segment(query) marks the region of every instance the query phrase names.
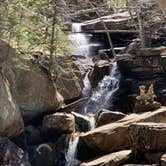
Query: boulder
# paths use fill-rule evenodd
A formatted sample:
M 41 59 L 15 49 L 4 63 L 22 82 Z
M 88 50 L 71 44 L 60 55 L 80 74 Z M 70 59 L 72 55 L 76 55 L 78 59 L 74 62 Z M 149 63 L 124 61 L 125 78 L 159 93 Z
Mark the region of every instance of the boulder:
M 54 87 L 51 81 L 49 80 L 48 75 L 45 71 L 39 68 L 36 64 L 32 64 L 27 58 L 24 58 L 25 55 L 16 55 L 16 50 L 13 48 L 7 43 L 1 40 L 0 41 L 0 58 L 1 62 L 0 63 L 1 73 L 8 79 L 10 86 L 11 93 L 17 104 L 25 120 L 30 120 L 37 115 L 49 110 L 56 109 L 60 107 L 63 100 L 60 96 L 56 89 Z
M 166 166 L 166 154 L 163 154 L 161 157 L 161 166 Z
M 29 161 L 28 162 L 27 157 L 23 150 L 18 147 L 13 143 L 9 140 L 5 138 L 0 138 L 0 165 L 5 166 L 9 165 L 13 166 L 18 165 L 23 165 L 30 166 Z
M 23 130 L 24 124 L 23 126 L 23 121 L 21 116 L 20 111 L 11 94 L 10 89 L 10 85 L 8 80 L 1 75 L 0 76 L 0 92 L 1 90 L 0 97 L 0 135 L 2 136 L 11 137 L 15 137 L 19 135 Z
M 132 124 L 129 128 L 130 145 L 133 153 L 134 155 L 138 155 L 142 153 L 149 152 L 162 152 L 166 151 L 166 123 L 148 123 L 142 122 L 140 123 Z
M 109 75 L 110 73 L 111 66 L 112 66 L 108 61 L 104 60 L 99 60 L 101 61 L 98 61 L 95 65 L 93 70 L 89 77 L 90 77 L 90 81 L 93 88 L 95 88 L 98 84 L 103 78 L 105 75 Z
M 81 74 L 79 69 L 73 61 L 71 57 L 69 56 L 59 56 L 61 57 L 57 57 L 55 60 L 59 66 L 59 68 L 58 70 L 56 65 L 55 67 L 59 75 L 57 81 L 56 79 L 56 84 L 58 91 L 63 97 L 65 101 L 66 101 L 70 100 L 75 99 L 81 96 L 83 87 L 83 77 Z
M 55 110 L 60 108 L 63 103 L 63 99 L 60 95 L 56 88 L 48 77 L 48 74 L 38 67 L 28 62 L 23 62 L 23 63 L 19 60 L 20 61 L 15 64 L 9 65 L 9 67 L 6 67 L 5 71 L 7 78 L 8 78 L 11 85 L 11 92 L 17 103 L 19 107 L 23 117 L 26 121 L 32 120 L 35 117 L 51 110 Z
M 92 161 L 80 164 L 80 166 L 102 166 L 100 165 L 105 166 L 119 166 L 126 162 L 130 157 L 131 153 L 131 150 L 123 150 L 125 151 L 121 151 L 113 153 L 112 153 L 108 155 L 103 156 Z
M 155 101 L 147 100 L 141 99 L 143 100 L 136 101 L 135 106 L 135 110 L 133 110 L 137 113 L 142 113 L 143 112 L 156 110 L 160 108 L 161 104 Z
M 103 109 L 104 110 L 100 110 L 97 114 L 96 121 L 96 127 L 97 127 L 107 124 L 115 122 L 125 117 L 125 114 L 124 114 L 120 112 L 115 112 Z
M 165 123 L 166 121 L 166 107 L 163 107 L 153 112 L 147 112 L 139 115 L 137 114 L 132 114 L 114 123 L 113 123 L 99 127 L 89 132 L 82 134 L 81 135 L 79 141 L 79 146 L 78 155 L 81 160 L 88 159 L 92 157 L 94 157 L 99 154 L 105 153 L 109 153 L 113 152 L 130 148 L 129 139 L 129 135 L 128 130 L 130 126 L 134 123 L 139 122 L 156 122 Z M 92 152 L 87 154 L 86 151 Z M 84 153 L 84 156 L 80 155 Z
M 43 120 L 43 129 L 46 131 L 51 132 L 57 134 L 55 133 L 60 133 L 64 134 L 67 133 L 71 133 L 75 131 L 75 119 L 73 115 L 72 114 L 60 113 L 56 113 L 52 115 L 45 116 Z

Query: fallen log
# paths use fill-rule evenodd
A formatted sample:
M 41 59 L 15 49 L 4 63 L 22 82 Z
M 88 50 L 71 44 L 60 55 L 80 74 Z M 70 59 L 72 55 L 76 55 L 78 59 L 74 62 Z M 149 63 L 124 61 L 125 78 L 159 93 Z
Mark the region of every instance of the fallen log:
M 65 107 L 60 108 L 57 112 L 61 112 L 70 113 L 74 111 L 82 105 L 86 103 L 89 99 L 89 97 L 84 97 L 86 98 L 82 98 L 74 102 L 64 106 Z
M 136 34 L 140 33 L 136 30 L 106 30 L 108 31 L 104 30 L 88 30 L 90 31 L 86 30 L 81 33 L 104 33 L 108 32 L 113 34 L 114 33 L 135 33 L 133 34 L 137 33 Z

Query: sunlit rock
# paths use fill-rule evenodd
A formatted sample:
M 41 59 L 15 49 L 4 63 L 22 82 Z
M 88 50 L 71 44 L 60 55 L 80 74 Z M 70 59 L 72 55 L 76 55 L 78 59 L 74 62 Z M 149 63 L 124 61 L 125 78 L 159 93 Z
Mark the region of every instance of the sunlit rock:
M 136 97 L 135 110 L 136 114 L 137 113 L 148 111 L 152 111 L 157 109 L 160 108 L 161 104 L 153 100 L 157 97 L 156 96 L 154 92 L 153 84 L 152 83 L 149 87 L 148 91 L 146 93 L 145 90 L 146 92 L 145 86 L 141 86 L 139 87 L 140 91 L 140 95 Z
M 154 122 L 158 123 L 158 122 L 162 123 L 166 123 L 166 107 L 163 107 L 153 112 L 148 112 L 140 114 L 132 114 L 114 123 L 113 123 L 99 127 L 91 131 L 84 134 L 81 134 L 79 143 L 79 147 L 80 147 L 78 152 L 80 160 L 88 159 L 98 155 L 102 153 L 108 153 L 126 149 L 130 148 L 129 137 L 128 129 L 133 123 L 140 122 Z M 92 153 L 84 153 L 88 150 L 88 151 Z M 86 155 L 81 155 L 81 154 L 85 154 Z
M 47 130 L 51 132 L 57 133 L 61 133 L 63 134 L 67 133 L 71 133 L 75 131 L 75 119 L 73 115 L 72 114 L 60 113 L 56 113 L 52 115 L 48 115 L 44 117 L 43 122 L 43 129 L 47 131 Z
M 81 166 L 102 166 L 100 165 L 105 166 L 118 166 L 123 164 L 129 159 L 131 154 L 131 150 L 123 150 L 125 151 L 121 151 L 117 152 L 107 155 L 100 157 L 92 161 L 88 162 L 86 162 L 79 165 Z
M 132 124 L 129 128 L 130 145 L 132 150 L 132 152 L 135 157 L 135 158 L 140 159 L 144 157 L 150 163 L 154 163 L 159 164 L 160 158 L 162 154 L 162 153 L 166 151 L 166 138 L 165 140 L 166 134 L 166 123 L 156 123 L 140 122 L 142 123 L 138 123 Z
M 9 81 L 0 75 L 0 92 L 1 90 L 0 97 L 0 134 L 1 136 L 14 137 L 19 135 L 23 130 L 23 123 L 19 108 L 18 107 L 11 94 L 10 89 L 10 85 Z

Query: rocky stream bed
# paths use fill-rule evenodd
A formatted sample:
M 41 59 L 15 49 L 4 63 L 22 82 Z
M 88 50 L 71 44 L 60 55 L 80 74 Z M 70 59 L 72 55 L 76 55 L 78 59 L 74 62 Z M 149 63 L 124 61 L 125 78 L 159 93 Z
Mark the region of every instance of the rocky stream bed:
M 59 74 L 54 83 L 50 78 L 48 72 L 48 65 L 49 57 L 46 55 L 42 57 L 38 56 L 41 52 L 33 52 L 30 59 L 25 59 L 17 55 L 16 50 L 3 40 L 0 40 L 0 150 L 0 165 L 5 166 L 79 166 L 144 166 L 142 165 L 166 166 L 166 46 L 166 42 L 162 36 L 166 36 L 165 25 L 160 30 L 160 35 L 158 39 L 152 39 L 152 47 L 141 48 L 140 42 L 137 31 L 133 30 L 133 26 L 128 26 L 129 14 L 125 13 L 117 15 L 111 15 L 103 18 L 110 30 L 109 32 L 112 37 L 117 57 L 113 58 L 111 51 L 108 47 L 108 40 L 106 35 L 102 28 L 101 20 L 97 19 L 80 23 L 73 23 L 69 38 L 72 44 L 72 56 L 63 57 L 65 56 L 55 57 L 56 64 L 54 67 Z M 139 88 L 143 85 L 146 91 L 153 85 L 153 95 L 157 95 L 154 100 L 144 98 L 137 101 L 139 94 L 142 98 Z

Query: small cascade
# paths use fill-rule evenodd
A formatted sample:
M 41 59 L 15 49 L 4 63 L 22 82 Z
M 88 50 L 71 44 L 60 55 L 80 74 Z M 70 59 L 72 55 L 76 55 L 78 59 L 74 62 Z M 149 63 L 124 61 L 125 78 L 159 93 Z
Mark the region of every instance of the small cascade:
M 86 34 L 82 33 L 80 33 L 81 31 L 81 24 L 77 23 L 73 23 L 72 26 L 72 34 L 69 35 L 69 40 L 70 40 L 72 44 L 71 45 L 72 54 L 77 56 L 78 55 L 85 56 L 83 57 L 88 57 L 90 52 L 90 48 L 88 36 L 87 38 Z
M 92 45 L 89 42 L 89 40 L 86 34 L 82 33 L 80 33 L 81 31 L 81 24 L 77 23 L 73 23 L 75 24 L 72 24 L 72 33 L 73 34 L 69 35 L 69 40 L 70 38 L 72 44 L 71 45 L 72 53 L 76 58 L 77 56 L 76 60 L 80 66 L 80 63 L 86 70 L 87 72 L 84 79 L 84 88 L 81 94 L 85 97 L 90 97 L 90 98 L 86 104 L 81 108 L 79 109 L 80 113 L 84 114 L 88 117 L 89 121 L 89 129 L 92 130 L 95 128 L 95 118 L 94 114 L 99 110 L 105 108 L 109 108 L 111 99 L 114 93 L 118 90 L 119 86 L 119 81 L 121 76 L 117 66 L 115 62 L 111 71 L 110 70 L 110 75 L 104 77 L 102 81 L 98 84 L 97 88 L 94 91 L 91 87 L 91 84 L 89 78 L 89 72 L 91 71 L 87 71 L 88 67 L 89 69 L 89 64 L 93 66 L 94 66 L 94 64 L 92 60 L 93 56 L 90 55 L 92 54 L 91 49 L 90 49 Z M 78 165 L 78 161 L 76 160 L 77 150 L 77 146 L 79 141 L 79 137 L 77 136 L 70 139 L 69 145 L 66 157 L 67 161 L 66 162 L 66 166 L 73 166 Z
M 119 83 L 121 76 L 121 75 L 115 62 L 113 66 L 113 67 L 110 73 L 110 75 L 104 77 L 102 81 L 98 84 L 97 88 L 93 91 L 91 96 L 88 102 L 85 104 L 84 109 L 84 113 L 96 113 L 98 110 L 103 109 L 108 109 L 110 107 L 111 103 L 111 98 L 112 98 L 114 93 L 119 89 Z
M 83 97 L 87 97 L 90 96 L 91 90 L 91 84 L 89 79 L 89 75 L 90 71 L 88 71 L 85 76 L 84 81 L 83 79 L 84 89 L 83 87 L 82 93 Z
M 77 59 L 75 63 L 79 66 L 85 70 L 90 66 L 94 66 L 94 64 L 92 60 L 91 53 L 92 53 L 91 48 L 96 45 L 95 43 L 91 43 L 89 42 L 90 38 L 89 35 L 81 32 L 81 24 L 79 23 L 73 23 L 72 26 L 72 32 L 69 36 L 69 40 L 71 41 L 71 51 L 73 56 Z
M 88 114 L 89 120 L 89 130 L 91 130 L 95 129 L 95 125 L 96 121 L 94 115 L 95 114 Z
M 73 166 L 77 165 L 78 160 L 77 162 L 76 157 L 77 151 L 77 147 L 79 140 L 79 136 L 75 136 L 77 137 L 72 137 L 70 138 L 69 145 L 66 157 L 66 165 L 64 166 Z

